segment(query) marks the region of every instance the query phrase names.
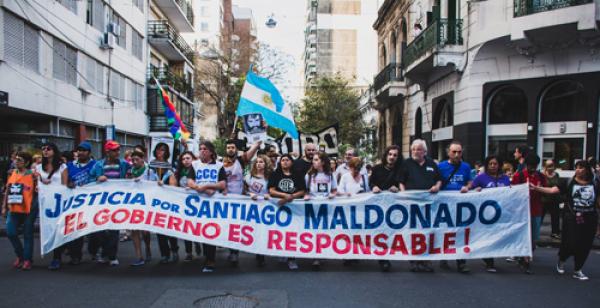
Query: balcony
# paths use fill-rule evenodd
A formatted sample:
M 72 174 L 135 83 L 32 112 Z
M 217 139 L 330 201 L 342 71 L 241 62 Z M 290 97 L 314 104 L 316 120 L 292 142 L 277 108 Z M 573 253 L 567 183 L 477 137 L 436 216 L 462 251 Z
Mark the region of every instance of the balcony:
M 164 87 L 170 87 L 171 92 L 175 92 L 191 101 L 195 100 L 194 99 L 194 91 L 193 87 L 192 82 L 190 82 L 183 76 L 174 72 L 166 66 L 160 68 L 152 66 L 148 68 L 147 79 L 150 84 L 153 84 L 153 79 L 156 78 L 160 83 Z
M 462 19 L 453 20 L 437 19 L 430 25 L 408 45 L 403 55 L 403 62 L 406 76 L 415 80 L 424 78 L 438 67 L 445 67 L 449 64 L 453 64 L 456 66 L 462 66 L 463 56 Z
M 148 39 L 149 43 L 170 61 L 188 61 L 193 64 L 194 60 L 194 51 L 178 33 L 166 20 L 160 20 L 156 21 L 148 21 Z
M 586 4 L 595 2 L 593 0 L 514 0 L 514 17 L 519 17 L 558 9 Z
M 397 63 L 389 63 L 374 79 L 374 88 L 375 92 L 378 92 L 391 82 L 399 82 L 404 81 L 404 77 L 402 71 L 401 64 Z
M 165 109 L 162 103 L 162 100 L 158 94 L 155 86 L 149 86 L 147 92 L 147 111 L 149 118 L 149 122 L 150 132 L 168 132 L 168 122 L 165 113 Z M 192 131 L 195 112 L 193 103 L 186 99 L 182 99 L 182 96 L 173 95 L 173 88 L 167 85 L 166 90 L 170 97 L 170 99 L 175 106 L 176 110 L 185 126 L 190 131 Z
M 156 4 L 164 14 L 171 24 L 180 32 L 194 32 L 194 17 L 191 3 L 187 0 L 153 0 Z

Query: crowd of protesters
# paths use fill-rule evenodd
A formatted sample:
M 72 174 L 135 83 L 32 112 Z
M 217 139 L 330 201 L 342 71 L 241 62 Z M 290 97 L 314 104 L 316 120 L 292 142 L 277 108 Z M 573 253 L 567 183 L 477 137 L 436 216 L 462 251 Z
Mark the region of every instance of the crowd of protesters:
M 600 175 L 597 162 L 592 158 L 576 162 L 574 176 L 562 185 L 553 159 L 542 162 L 543 169 L 539 170 L 541 159 L 526 146 L 519 146 L 514 150 L 515 166 L 492 154 L 472 167 L 462 159 L 463 147 L 459 141 L 452 141 L 447 148 L 447 160 L 437 162 L 429 157 L 426 142 L 417 138 L 410 146 L 410 157 L 403 159 L 399 146 L 391 146 L 385 149 L 379 163 L 373 166 L 366 164 L 355 149 L 349 148 L 343 154 L 343 160 L 336 160 L 318 149 L 314 144 L 305 144 L 302 155 L 280 154 L 271 146 L 261 150 L 260 140 L 244 152 L 239 151 L 237 140 L 227 140 L 224 158 L 218 158 L 213 142 L 205 141 L 200 142 L 198 153 L 184 151 L 170 161 L 172 151 L 166 143 L 160 143 L 155 146 L 149 160 L 146 147 L 139 145 L 121 155 L 121 146 L 116 141 L 107 141 L 104 146 L 104 159 L 98 160 L 93 159 L 91 143 L 84 141 L 74 151 L 61 152 L 54 143 L 43 144 L 40 156 L 21 151 L 12 156 L 2 200 L 2 214 L 7 217 L 7 235 L 17 256 L 12 266 L 24 270 L 32 269 L 34 224 L 40 208 L 37 192 L 51 185 L 64 185 L 73 188 L 91 183 L 123 179 L 154 181 L 159 185 L 186 187 L 198 193 L 210 196 L 216 193 L 245 194 L 254 200 L 276 198 L 280 206 L 297 199 L 349 197 L 357 194 L 422 190 L 434 194 L 440 191 L 478 192 L 482 190 L 526 183 L 530 189 L 531 240 L 534 248 L 539 236 L 543 218 L 549 214 L 551 227 L 551 237 L 561 241 L 556 268 L 557 273 L 564 274 L 566 262 L 570 256 L 574 259 L 574 279 L 588 280 L 582 270 L 596 236 L 600 236 L 598 221 Z M 151 235 L 148 231 L 130 230 L 106 230 L 87 235 L 87 251 L 94 262 L 119 266 L 118 249 L 121 241 L 132 240 L 136 257 L 130 266 L 139 267 L 152 261 Z M 56 271 L 63 266 L 62 256 L 69 255 L 71 265 L 81 264 L 83 257 L 84 237 L 54 249 L 48 268 Z M 213 272 L 216 268 L 216 246 L 184 241 L 186 263 L 203 254 L 204 259 L 203 272 Z M 179 239 L 157 234 L 161 265 L 179 262 Z M 515 256 L 505 259 L 510 262 L 516 262 L 525 273 L 532 274 L 532 258 Z M 414 272 L 435 272 L 431 261 L 410 261 L 410 270 Z M 484 259 L 483 263 L 487 272 L 493 273 L 497 271 L 494 259 Z M 456 270 L 461 273 L 471 272 L 465 260 L 456 260 Z M 234 266 L 238 266 L 239 252 L 231 249 L 227 260 Z M 291 271 L 300 267 L 294 258 L 282 259 Z M 386 272 L 391 270 L 392 262 L 383 260 L 378 262 L 381 270 Z M 313 270 L 320 270 L 324 263 L 316 258 L 312 263 Z M 266 264 L 265 256 L 256 255 L 257 266 L 262 267 Z M 447 261 L 440 261 L 440 268 L 446 270 L 451 268 Z M 358 261 L 346 260 L 343 265 L 352 265 Z

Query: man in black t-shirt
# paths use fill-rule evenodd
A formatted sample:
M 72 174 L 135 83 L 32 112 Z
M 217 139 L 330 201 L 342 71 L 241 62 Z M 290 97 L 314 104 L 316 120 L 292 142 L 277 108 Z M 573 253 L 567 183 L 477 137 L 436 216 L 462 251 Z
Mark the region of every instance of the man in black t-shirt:
M 312 143 L 307 143 L 304 148 L 304 156 L 294 161 L 292 167 L 294 174 L 300 175 L 303 179 L 312 165 L 312 161 L 313 157 L 317 152 L 316 146 Z
M 442 183 L 442 178 L 437 165 L 434 161 L 426 157 L 427 149 L 426 142 L 420 139 L 415 139 L 411 145 L 411 157 L 407 159 L 403 162 L 400 178 L 400 191 L 411 190 L 427 190 L 432 193 L 436 193 L 440 190 Z M 410 261 L 411 269 L 412 272 L 432 272 L 434 271 L 430 261 Z
M 400 152 L 400 148 L 394 144 L 386 149 L 382 158 L 382 162 L 374 167 L 373 168 L 369 181 L 369 185 L 374 194 L 382 191 L 399 192 L 400 169 L 402 158 Z
M 402 160 L 399 147 L 395 145 L 387 147 L 382 158 L 382 162 L 374 167 L 372 171 L 371 176 L 369 179 L 369 185 L 373 193 L 379 193 L 386 190 L 393 192 L 399 192 L 399 186 L 400 166 Z M 391 267 L 391 262 L 386 260 L 380 260 L 379 262 L 381 270 L 385 272 L 389 271 Z

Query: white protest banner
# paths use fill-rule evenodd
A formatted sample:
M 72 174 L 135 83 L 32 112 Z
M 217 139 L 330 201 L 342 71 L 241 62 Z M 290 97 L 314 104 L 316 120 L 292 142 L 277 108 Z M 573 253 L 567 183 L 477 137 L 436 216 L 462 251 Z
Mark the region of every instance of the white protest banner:
M 158 186 L 155 182 L 136 182 L 129 180 L 111 180 L 102 184 L 94 184 L 74 189 L 47 186 L 40 194 L 41 237 L 42 253 L 46 253 L 65 243 L 87 234 L 106 229 L 138 229 L 258 254 L 306 258 L 339 259 L 426 260 L 449 259 L 465 259 L 531 255 L 528 187 L 524 185 L 491 189 L 463 194 L 456 192 L 441 192 L 436 194 L 420 191 L 397 193 L 363 194 L 356 196 L 293 202 L 281 207 L 276 205 L 276 200 L 252 200 L 246 196 L 234 195 L 216 195 L 211 198 L 182 188 Z

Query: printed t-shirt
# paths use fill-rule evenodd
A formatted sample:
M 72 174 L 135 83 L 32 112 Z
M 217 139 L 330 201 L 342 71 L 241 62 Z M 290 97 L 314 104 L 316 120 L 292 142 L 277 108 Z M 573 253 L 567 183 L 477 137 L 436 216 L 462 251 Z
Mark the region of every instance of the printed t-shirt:
M 319 172 L 313 175 L 307 174 L 305 176 L 306 187 L 308 188 L 308 192 L 311 196 L 320 197 L 328 197 L 332 191 L 337 189 L 337 182 L 333 174 L 326 174 L 323 172 Z
M 33 198 L 34 188 L 34 176 L 32 170 L 27 170 L 23 173 L 20 173 L 15 169 L 8 178 L 7 183 L 9 187 L 7 191 L 7 202 L 11 213 L 21 213 L 26 214 L 30 213 Z

